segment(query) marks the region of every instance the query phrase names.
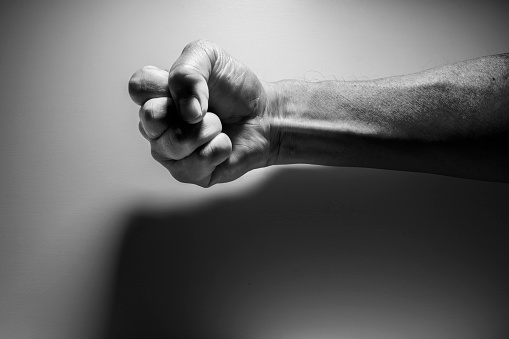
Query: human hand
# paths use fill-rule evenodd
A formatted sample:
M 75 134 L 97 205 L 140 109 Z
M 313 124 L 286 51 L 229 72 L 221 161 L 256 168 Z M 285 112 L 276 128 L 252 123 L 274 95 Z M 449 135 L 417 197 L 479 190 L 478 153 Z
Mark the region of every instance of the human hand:
M 153 157 L 171 172 L 173 177 L 179 181 L 209 187 L 215 184 L 234 180 L 253 169 L 270 165 L 274 151 L 274 133 L 271 129 L 272 109 L 269 101 L 268 84 L 263 85 L 250 69 L 233 58 L 218 46 L 211 42 L 199 40 L 188 44 L 171 68 L 169 72 L 152 66 L 147 66 L 137 71 L 129 80 L 129 93 L 133 101 L 140 105 L 140 132 L 150 143 Z

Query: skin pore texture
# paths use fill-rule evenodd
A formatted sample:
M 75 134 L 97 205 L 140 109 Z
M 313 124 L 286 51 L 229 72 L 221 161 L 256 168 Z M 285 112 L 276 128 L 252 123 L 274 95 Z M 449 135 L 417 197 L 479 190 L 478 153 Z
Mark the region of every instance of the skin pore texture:
M 177 180 L 206 187 L 234 180 L 250 170 L 264 166 L 302 163 L 332 166 L 367 167 L 431 173 L 490 181 L 509 182 L 509 54 L 483 57 L 408 75 L 365 81 L 328 81 L 311 83 L 303 81 L 287 80 L 272 83 L 260 81 L 252 71 L 213 43 L 201 40 L 189 44 L 169 72 L 150 66 L 142 68 L 133 75 L 129 83 L 129 90 L 132 100 L 140 105 L 140 132 L 150 141 L 154 158 L 164 165 Z

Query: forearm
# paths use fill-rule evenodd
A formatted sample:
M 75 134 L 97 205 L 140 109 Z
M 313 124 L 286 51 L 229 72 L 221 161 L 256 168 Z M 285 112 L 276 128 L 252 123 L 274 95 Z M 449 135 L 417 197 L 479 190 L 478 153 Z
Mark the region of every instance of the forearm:
M 411 75 L 367 81 L 344 82 L 334 81 L 311 83 L 300 81 L 283 81 L 267 85 L 270 101 L 272 120 L 271 127 L 275 148 L 271 160 L 272 164 L 305 163 L 325 165 L 380 168 L 435 173 L 455 176 L 509 182 L 509 55 L 498 55 L 463 62 Z

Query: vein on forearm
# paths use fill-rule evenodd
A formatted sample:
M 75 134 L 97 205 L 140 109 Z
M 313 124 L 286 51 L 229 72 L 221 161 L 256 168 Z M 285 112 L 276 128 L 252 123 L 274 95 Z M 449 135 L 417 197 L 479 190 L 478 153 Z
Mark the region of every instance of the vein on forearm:
M 311 83 L 300 81 L 284 81 L 277 83 L 281 110 L 274 120 L 274 124 L 281 134 L 282 162 L 299 162 L 335 165 L 377 167 L 443 173 L 455 172 L 454 166 L 472 165 L 472 158 L 488 164 L 484 167 L 503 164 L 508 170 L 507 149 L 509 134 L 509 54 L 476 59 L 408 75 L 365 81 L 344 82 L 334 81 Z M 469 171 L 460 169 L 454 176 Z M 475 170 L 479 165 L 473 164 Z

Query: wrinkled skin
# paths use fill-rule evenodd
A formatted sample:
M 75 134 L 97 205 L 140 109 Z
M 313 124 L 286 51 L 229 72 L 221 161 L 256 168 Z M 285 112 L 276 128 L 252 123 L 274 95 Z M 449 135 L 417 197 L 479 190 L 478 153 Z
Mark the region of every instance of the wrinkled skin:
M 269 165 L 272 151 L 270 122 L 272 113 L 268 101 L 267 84 L 264 86 L 250 69 L 232 57 L 215 44 L 201 40 L 189 43 L 168 72 L 152 66 L 147 66 L 137 71 L 129 80 L 129 92 L 133 101 L 140 105 L 140 132 L 150 143 L 153 157 L 171 172 L 173 177 L 182 182 L 191 183 L 204 187 L 209 187 L 215 184 L 234 180 L 253 169 Z

